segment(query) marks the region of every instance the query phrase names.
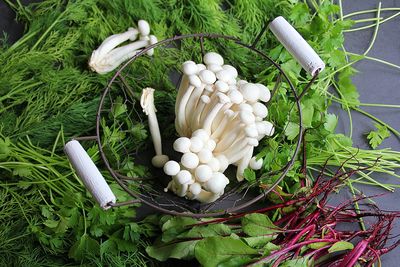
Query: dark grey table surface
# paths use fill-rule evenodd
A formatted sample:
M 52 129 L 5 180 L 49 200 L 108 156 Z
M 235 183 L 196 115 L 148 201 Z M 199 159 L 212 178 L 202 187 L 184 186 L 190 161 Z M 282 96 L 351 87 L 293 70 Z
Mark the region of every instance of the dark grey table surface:
M 400 105 L 400 70 L 370 60 L 363 60 L 353 66 L 360 72 L 354 76 L 353 81 L 359 90 L 361 102 Z M 374 47 L 368 55 L 400 65 L 400 16 L 381 25 Z M 10 43 L 16 41 L 22 33 L 24 26 L 15 22 L 13 13 L 6 6 L 4 2 L 0 0 L 0 33 L 4 31 L 8 34 Z M 353 120 L 353 136 L 354 146 L 362 148 L 369 148 L 364 135 L 374 128 L 372 120 L 357 112 L 352 112 Z M 373 33 L 373 28 L 366 30 L 349 33 L 345 35 L 345 46 L 348 51 L 358 53 L 363 53 L 370 43 Z M 400 131 L 400 109 L 393 108 L 361 107 L 391 125 L 396 129 Z M 372 0 L 343 0 L 344 15 L 359 10 L 373 9 L 377 7 L 379 2 Z M 376 201 L 382 209 L 391 210 L 400 210 L 400 189 L 394 193 L 385 195 Z M 339 116 L 337 131 L 347 134 L 349 133 L 349 122 L 347 113 L 336 105 L 332 105 L 331 111 Z M 382 266 L 400 266 L 400 247 L 382 258 Z M 400 139 L 392 135 L 391 137 L 384 141 L 380 148 L 389 147 L 400 152 Z M 385 192 L 375 187 L 361 186 L 357 187 L 367 195 Z M 383 0 L 382 7 L 400 7 L 400 0 Z M 375 175 L 376 179 L 384 182 L 399 183 L 398 179 L 382 175 Z M 339 202 L 349 197 L 349 193 L 343 192 L 334 200 Z M 373 17 L 377 14 L 371 13 L 358 18 Z M 382 12 L 381 16 L 386 17 L 394 12 Z M 399 223 L 393 233 L 400 234 Z

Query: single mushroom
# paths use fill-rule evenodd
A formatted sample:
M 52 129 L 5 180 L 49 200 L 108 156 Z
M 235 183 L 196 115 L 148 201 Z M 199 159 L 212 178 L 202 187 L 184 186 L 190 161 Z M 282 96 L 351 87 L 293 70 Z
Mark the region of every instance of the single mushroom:
M 213 176 L 213 171 L 210 166 L 206 165 L 199 165 L 195 170 L 195 177 L 196 181 L 202 183 L 207 182 L 210 178 L 211 180 L 212 174 Z
M 199 164 L 199 159 L 197 155 L 191 152 L 189 152 L 182 155 L 181 162 L 184 167 L 189 169 L 193 169 L 197 167 Z
M 174 141 L 173 146 L 174 150 L 178 152 L 185 153 L 190 152 L 190 150 L 191 142 L 189 138 L 185 137 L 180 137 Z
M 140 103 L 144 113 L 148 116 L 149 127 L 153 142 L 155 151 L 157 155 L 153 157 L 152 162 L 153 166 L 160 168 L 164 166 L 165 163 L 169 160 L 168 156 L 162 154 L 162 145 L 160 132 L 158 123 L 156 115 L 156 110 L 154 104 L 154 88 L 145 88 L 142 92 Z
M 217 172 L 212 175 L 212 177 L 208 181 L 204 183 L 204 188 L 212 193 L 217 194 L 221 194 L 224 190 L 229 181 L 224 174 L 220 172 Z
M 190 172 L 186 170 L 182 170 L 178 172 L 174 177 L 175 184 L 177 185 L 177 190 L 176 194 L 181 197 L 185 196 L 189 185 L 194 183 L 194 181 Z
M 173 176 L 177 175 L 180 171 L 180 164 L 175 161 L 169 160 L 171 161 L 166 162 L 163 168 L 164 172 L 168 175 Z
M 257 160 L 257 158 L 256 157 L 252 157 L 249 163 L 249 167 L 254 170 L 258 170 L 262 168 L 263 163 L 263 159 L 261 158 Z

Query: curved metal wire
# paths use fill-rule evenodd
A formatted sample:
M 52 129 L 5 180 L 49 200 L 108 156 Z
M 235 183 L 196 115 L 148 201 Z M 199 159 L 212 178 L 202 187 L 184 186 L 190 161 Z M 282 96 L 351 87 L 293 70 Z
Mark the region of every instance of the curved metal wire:
M 157 43 L 149 46 L 138 53 L 123 65 L 115 74 L 109 82 L 102 95 L 100 101 L 96 119 L 96 137 L 101 157 L 106 167 L 112 176 L 123 189 L 135 199 L 126 202 L 126 204 L 137 203 L 139 201 L 164 213 L 174 215 L 195 217 L 199 218 L 204 217 L 210 217 L 221 216 L 233 213 L 246 208 L 265 197 L 269 193 L 281 182 L 293 165 L 300 150 L 304 129 L 302 122 L 302 115 L 300 101 L 301 97 L 305 94 L 307 90 L 315 80 L 318 74 L 314 76 L 307 86 L 299 95 L 291 81 L 280 65 L 273 60 L 264 53 L 256 48 L 255 46 L 261 36 L 266 31 L 263 29 L 254 42 L 250 45 L 244 43 L 237 38 L 220 34 L 204 33 L 189 34 L 176 36 L 160 41 Z M 117 77 L 122 77 L 123 83 L 127 83 L 121 73 L 128 65 L 132 64 L 140 57 L 150 50 L 176 41 L 189 38 L 199 38 L 201 46 L 202 53 L 204 53 L 204 38 L 213 39 L 220 39 L 232 41 L 238 45 L 248 49 L 254 52 L 273 65 L 279 70 L 279 82 L 285 80 L 294 96 L 296 107 L 297 105 L 299 120 L 299 134 L 292 157 L 281 170 L 281 173 L 274 183 L 260 194 L 245 202 L 236 206 L 236 200 L 234 205 L 223 210 L 200 213 L 195 212 L 190 207 L 186 210 L 184 201 L 180 197 L 179 204 L 183 207 L 178 207 L 181 211 L 171 209 L 171 206 L 179 206 L 174 202 L 177 197 L 171 195 L 168 203 L 157 203 L 157 192 L 153 192 L 151 187 L 144 187 L 147 193 L 139 193 L 130 189 L 124 180 L 125 177 L 113 169 L 104 151 L 101 135 L 101 115 L 108 95 L 111 89 L 111 85 L 116 82 Z M 125 203 L 113 204 L 113 206 L 120 206 L 125 204 Z M 213 205 L 209 205 L 206 211 L 212 209 Z

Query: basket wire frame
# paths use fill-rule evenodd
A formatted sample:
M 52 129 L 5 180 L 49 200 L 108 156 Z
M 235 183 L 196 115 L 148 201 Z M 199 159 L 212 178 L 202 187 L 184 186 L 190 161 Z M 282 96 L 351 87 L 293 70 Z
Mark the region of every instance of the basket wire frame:
M 100 155 L 107 169 L 115 180 L 133 199 L 124 202 L 108 203 L 113 207 L 142 203 L 164 213 L 173 215 L 193 217 L 197 218 L 222 216 L 234 213 L 247 208 L 265 197 L 282 181 L 292 167 L 300 150 L 304 132 L 300 100 L 318 77 L 319 71 L 314 75 L 301 92 L 297 92 L 291 81 L 280 65 L 273 60 L 263 52 L 257 49 L 256 46 L 262 36 L 266 31 L 269 24 L 266 24 L 250 45 L 244 43 L 238 38 L 221 34 L 205 33 L 178 35 L 149 46 L 138 53 L 117 70 L 105 89 L 101 97 L 96 118 L 96 136 L 77 138 L 82 140 L 93 139 L 97 140 Z M 286 82 L 294 99 L 295 104 L 292 108 L 296 107 L 299 120 L 299 133 L 290 160 L 278 171 L 271 172 L 265 175 L 279 175 L 277 179 L 266 189 L 254 196 L 250 194 L 251 186 L 245 182 L 237 183 L 215 202 L 208 204 L 202 204 L 192 200 L 187 200 L 170 193 L 163 192 L 161 187 L 155 189 L 154 184 L 148 184 L 145 177 L 140 179 L 121 174 L 118 170 L 122 167 L 121 161 L 117 161 L 117 167 L 112 164 L 106 153 L 107 145 L 102 138 L 103 134 L 102 118 L 111 111 L 112 107 L 105 107 L 109 103 L 113 103 L 112 89 L 116 86 L 121 88 L 118 93 L 123 95 L 124 103 L 132 107 L 127 117 L 134 116 L 141 124 L 143 115 L 135 110 L 135 91 L 129 84 L 124 73 L 128 66 L 151 49 L 172 44 L 190 38 L 199 40 L 202 55 L 205 55 L 204 39 L 211 40 L 219 39 L 225 41 L 230 41 L 243 48 L 250 50 L 267 62 L 271 64 L 280 72 L 271 93 L 271 100 L 267 103 L 267 107 L 281 85 L 282 81 Z M 139 152 L 140 148 L 138 145 L 133 151 L 129 151 L 120 139 L 119 141 L 124 153 L 123 157 L 135 157 Z M 227 207 L 219 207 L 225 203 L 232 203 Z M 132 183 L 136 185 L 132 190 Z M 258 186 L 256 190 L 262 190 Z M 123 128 L 122 124 L 118 126 Z

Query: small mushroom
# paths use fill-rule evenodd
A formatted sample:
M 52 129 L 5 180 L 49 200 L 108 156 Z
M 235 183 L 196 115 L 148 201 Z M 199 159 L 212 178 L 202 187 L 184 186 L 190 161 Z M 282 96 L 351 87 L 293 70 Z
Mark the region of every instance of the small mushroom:
M 180 170 L 180 165 L 175 161 L 169 160 L 171 161 L 166 162 L 163 168 L 165 174 L 172 176 L 174 176 L 178 174 Z
M 228 181 L 226 177 L 223 173 L 219 172 L 217 172 L 212 175 L 212 176 L 204 185 L 205 189 L 215 194 L 219 194 L 224 191 L 225 188 L 229 180 Z
M 188 152 L 183 155 L 181 159 L 181 162 L 183 166 L 189 169 L 193 169 L 197 167 L 199 164 L 199 159 L 197 155 L 191 152 Z
M 261 158 L 257 160 L 257 158 L 256 157 L 252 157 L 249 163 L 249 167 L 254 170 L 258 170 L 262 168 L 263 163 L 263 159 Z
M 185 153 L 190 152 L 190 150 L 191 142 L 189 138 L 185 137 L 181 137 L 177 139 L 176 139 L 173 145 L 174 150 L 178 152 Z
M 222 56 L 217 53 L 213 52 L 209 52 L 205 54 L 203 58 L 203 62 L 208 65 L 213 65 L 213 64 L 221 66 L 224 64 L 224 60 Z
M 201 183 L 206 182 L 212 177 L 213 171 L 210 166 L 206 165 L 200 165 L 196 168 L 195 172 L 195 176 L 196 180 L 197 181 Z
M 162 145 L 160 132 L 158 123 L 156 115 L 156 110 L 154 104 L 154 88 L 146 88 L 143 89 L 140 103 L 144 113 L 148 116 L 149 123 L 149 127 L 153 142 L 156 155 L 152 160 L 152 164 L 156 167 L 162 167 L 168 160 L 168 156 L 162 154 Z

